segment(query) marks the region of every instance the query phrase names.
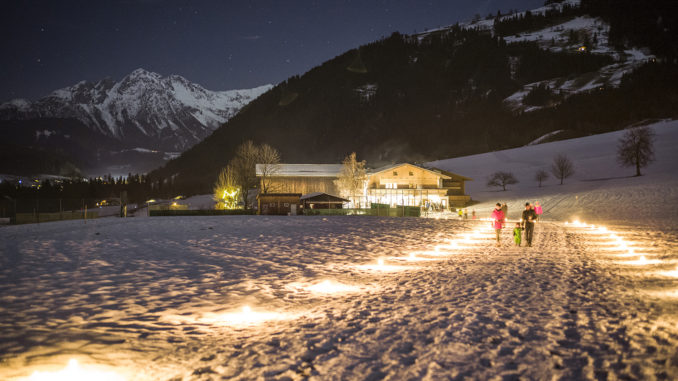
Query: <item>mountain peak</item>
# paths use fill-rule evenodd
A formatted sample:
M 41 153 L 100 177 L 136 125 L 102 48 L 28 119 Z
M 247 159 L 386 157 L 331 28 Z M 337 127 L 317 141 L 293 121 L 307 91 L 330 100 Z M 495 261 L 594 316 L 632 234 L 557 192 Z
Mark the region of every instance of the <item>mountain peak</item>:
M 82 81 L 72 86 L 56 90 L 47 96 L 32 102 L 24 100 L 14 100 L 0 105 L 0 120 L 47 118 L 76 118 L 87 126 L 104 134 L 118 139 L 131 146 L 143 146 L 150 149 L 160 149 L 172 151 L 183 151 L 201 140 L 239 111 L 245 105 L 272 87 L 225 91 L 209 91 L 179 75 L 163 76 L 139 67 L 116 83 L 109 78 L 93 82 Z
M 131 72 L 131 73 L 124 77 L 122 81 L 135 81 L 142 80 L 148 78 L 148 79 L 159 80 L 163 78 L 160 74 L 140 68 L 138 68 Z

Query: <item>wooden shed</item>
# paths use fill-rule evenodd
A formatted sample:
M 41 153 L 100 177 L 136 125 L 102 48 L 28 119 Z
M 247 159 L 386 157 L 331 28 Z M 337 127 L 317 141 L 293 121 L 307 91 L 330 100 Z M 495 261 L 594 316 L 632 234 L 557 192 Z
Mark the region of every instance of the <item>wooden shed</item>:
M 258 207 L 258 213 L 262 215 L 296 215 L 299 211 L 301 206 L 301 202 L 300 200 L 302 195 L 299 193 L 267 193 L 257 195 Z
M 301 196 L 301 201 L 304 209 L 342 209 L 344 203 L 348 203 L 350 201 L 346 199 L 321 192 L 314 192 Z

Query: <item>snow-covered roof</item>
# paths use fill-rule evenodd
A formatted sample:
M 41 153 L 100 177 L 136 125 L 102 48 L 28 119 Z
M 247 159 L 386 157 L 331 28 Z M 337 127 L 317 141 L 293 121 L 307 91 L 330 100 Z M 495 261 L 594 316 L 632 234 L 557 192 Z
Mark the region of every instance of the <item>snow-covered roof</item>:
M 341 171 L 342 164 L 277 164 L 275 169 L 272 171 L 275 176 L 298 177 L 337 177 Z M 264 169 L 264 164 L 256 164 L 256 176 L 262 176 Z
M 401 163 L 397 164 L 393 164 L 373 169 L 368 171 L 369 176 L 370 175 L 387 171 L 404 166 L 409 166 L 433 173 L 435 175 L 445 179 L 449 179 L 451 177 L 442 171 L 435 168 L 429 168 L 418 165 L 407 163 Z

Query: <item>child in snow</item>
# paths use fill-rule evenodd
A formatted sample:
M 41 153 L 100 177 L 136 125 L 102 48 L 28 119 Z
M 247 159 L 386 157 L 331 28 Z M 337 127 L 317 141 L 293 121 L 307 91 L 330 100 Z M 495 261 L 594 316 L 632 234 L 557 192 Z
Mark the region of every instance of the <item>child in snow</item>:
M 536 214 L 536 220 L 539 220 L 543 212 L 542 206 L 540 204 L 538 200 L 537 202 L 536 200 L 534 209 Z
M 514 230 L 513 228 L 513 233 L 514 239 L 516 246 L 520 246 L 521 244 L 521 233 L 522 229 L 520 223 L 516 223 Z
M 496 238 L 496 245 L 500 246 L 501 230 L 503 227 L 505 219 L 505 216 L 501 209 L 501 204 L 497 203 L 491 215 L 492 223 L 491 225 L 494 230 L 495 228 Z

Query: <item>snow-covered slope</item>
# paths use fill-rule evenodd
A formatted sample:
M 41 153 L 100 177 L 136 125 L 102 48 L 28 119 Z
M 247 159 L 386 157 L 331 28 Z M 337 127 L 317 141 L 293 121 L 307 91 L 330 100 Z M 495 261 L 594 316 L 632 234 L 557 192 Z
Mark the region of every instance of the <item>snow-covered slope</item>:
M 536 42 L 540 47 L 556 52 L 576 52 L 606 55 L 613 57 L 615 62 L 601 68 L 597 71 L 576 76 L 560 77 L 528 84 L 518 91 L 505 99 L 506 105 L 513 109 L 527 111 L 535 110 L 542 107 L 524 105 L 523 100 L 530 90 L 540 85 L 546 85 L 554 92 L 565 97 L 574 94 L 606 87 L 617 87 L 621 82 L 623 75 L 654 59 L 654 55 L 650 54 L 648 49 L 633 48 L 620 51 L 609 45 L 609 26 L 603 19 L 581 16 L 544 29 L 506 37 L 505 40 L 509 43 L 513 42 L 528 41 Z M 587 46 L 570 40 L 569 36 L 573 33 L 580 36 L 585 36 L 591 41 Z
M 245 90 L 210 91 L 177 75 L 163 76 L 138 68 L 118 82 L 106 79 L 93 83 L 83 81 L 75 85 L 54 91 L 49 95 L 34 102 L 22 99 L 16 99 L 0 105 L 0 119 L 29 119 L 50 117 L 59 118 L 74 118 L 105 135 L 115 137 L 130 147 L 140 147 L 173 151 L 183 151 L 201 140 L 239 111 L 246 104 L 271 88 L 267 85 Z
M 623 224 L 635 223 L 646 224 L 674 224 L 677 218 L 675 208 L 678 203 L 678 153 L 675 148 L 678 144 L 678 120 L 656 122 L 651 125 L 656 134 L 655 147 L 656 161 L 643 170 L 641 177 L 633 177 L 635 169 L 620 167 L 616 160 L 616 144 L 625 131 L 619 131 L 587 137 L 534 145 L 513 149 L 431 162 L 429 165 L 471 177 L 474 181 L 467 183 L 466 190 L 478 204 L 470 207 L 478 212 L 480 216 L 488 216 L 493 205 L 497 202 L 509 202 L 509 217 L 518 219 L 526 201 L 540 201 L 544 207 L 546 219 L 562 220 L 578 217 L 591 222 L 603 220 Z M 559 153 L 565 153 L 574 164 L 575 174 L 561 185 L 552 176 L 539 187 L 534 179 L 536 170 L 543 169 L 549 171 L 554 156 Z M 505 191 L 486 188 L 486 178 L 495 171 L 511 171 L 520 182 Z
M 564 98 L 574 94 L 607 87 L 618 87 L 624 74 L 629 73 L 643 64 L 656 59 L 646 48 L 636 47 L 620 50 L 609 43 L 610 25 L 600 18 L 583 15 L 569 18 L 558 23 L 539 30 L 533 30 L 503 37 L 508 44 L 527 41 L 537 43 L 541 48 L 556 52 L 564 52 L 607 55 L 613 57 L 614 63 L 603 67 L 594 72 L 555 78 L 527 84 L 504 100 L 507 107 L 514 110 L 530 112 L 544 107 L 523 104 L 524 98 L 532 89 L 540 85 L 548 86 L 553 92 Z M 486 19 L 462 23 L 458 25 L 463 28 L 484 30 L 495 35 L 494 25 L 496 19 L 505 20 L 512 18 L 525 16 L 525 12 L 519 12 Z M 529 11 L 532 15 L 543 15 L 550 11 L 561 11 L 565 5 L 573 7 L 579 6 L 580 0 L 567 0 L 562 2 L 549 4 Z M 444 33 L 450 26 L 426 31 L 416 36 L 420 41 L 434 34 Z M 514 64 L 518 63 L 519 57 L 515 57 Z M 585 39 L 589 44 L 582 44 Z M 570 38 L 577 35 L 575 39 Z

